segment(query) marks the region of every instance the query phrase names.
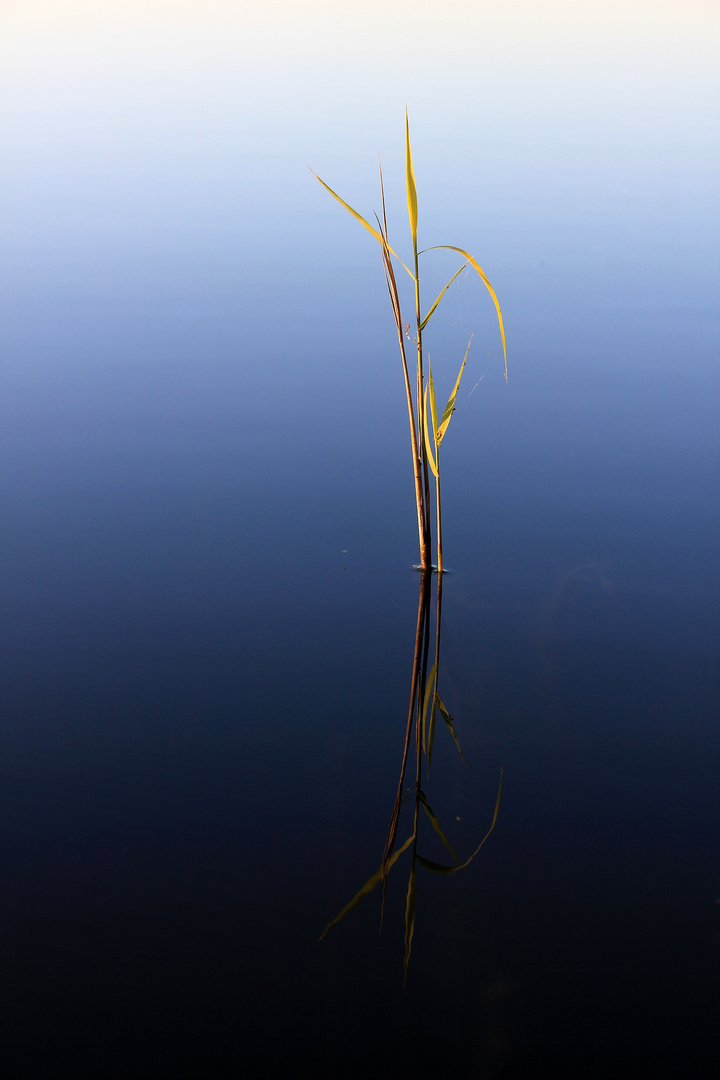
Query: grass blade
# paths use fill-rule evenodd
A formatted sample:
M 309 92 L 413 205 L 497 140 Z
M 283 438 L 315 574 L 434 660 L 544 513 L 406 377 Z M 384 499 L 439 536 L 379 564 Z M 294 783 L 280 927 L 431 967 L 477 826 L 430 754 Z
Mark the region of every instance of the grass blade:
M 424 397 L 425 403 L 425 407 L 423 411 L 423 431 L 427 458 L 434 476 L 439 479 L 439 472 L 430 443 L 427 420 L 428 416 L 428 394 L 429 384 L 426 385 Z
M 466 363 L 472 337 L 471 337 L 455 384 L 442 416 L 440 425 L 435 438 L 436 446 L 439 447 L 455 410 L 455 402 L 460 382 Z
M 429 397 L 431 408 L 431 415 L 434 439 L 435 443 L 438 444 L 437 433 L 437 409 L 435 392 L 431 366 L 428 358 L 428 379 Z
M 413 251 L 417 254 L 417 233 L 418 211 L 417 196 L 410 143 L 408 114 L 406 108 L 406 182 L 408 209 L 413 247 Z
M 465 262 L 461 267 L 454 275 L 439 295 L 422 322 L 420 327 L 421 331 L 425 328 L 440 302 L 442 298 L 456 279 L 469 263 Z
M 480 276 L 489 292 L 494 303 L 499 321 L 499 325 L 503 346 L 505 366 L 505 376 L 507 382 L 507 361 L 506 342 L 504 328 L 501 311 L 497 297 L 486 275 L 474 258 L 468 252 L 455 246 L 449 245 L 436 245 L 432 247 L 424 250 L 437 250 L 441 249 L 454 251 L 460 254 L 470 263 Z
M 383 874 L 383 867 L 370 878 L 355 896 L 325 928 L 318 941 L 322 940 L 331 928 L 339 923 L 349 911 L 358 906 L 362 899 L 373 891 L 381 881 Z M 410 845 L 414 839 L 414 834 L 407 839 L 403 846 L 394 852 L 388 861 L 385 869 L 386 873 Z
M 312 173 L 320 183 L 332 196 L 337 201 L 383 246 L 383 239 L 380 233 L 363 217 L 347 203 L 316 174 L 310 169 Z M 389 251 L 401 264 L 414 280 L 414 275 L 393 249 L 387 245 Z

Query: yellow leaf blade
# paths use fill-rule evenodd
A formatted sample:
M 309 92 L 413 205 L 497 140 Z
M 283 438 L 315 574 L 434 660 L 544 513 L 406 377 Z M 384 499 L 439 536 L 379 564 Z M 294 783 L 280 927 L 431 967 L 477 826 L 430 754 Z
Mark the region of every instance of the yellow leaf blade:
M 429 397 L 431 409 L 431 416 L 434 439 L 436 446 L 438 442 L 437 433 L 438 424 L 437 421 L 437 409 L 435 392 L 431 366 L 428 357 L 428 379 Z
M 427 405 L 428 391 L 427 385 L 425 391 L 425 406 L 423 418 L 423 431 L 426 451 L 431 469 L 436 479 L 439 479 L 439 472 L 430 443 L 427 420 L 428 409 Z
M 469 342 L 457 379 L 442 416 L 439 429 L 437 431 L 435 439 L 436 445 L 438 448 L 448 427 L 454 411 L 455 402 L 460 382 L 466 362 L 470 346 Z
M 338 202 L 383 246 L 384 242 L 380 233 L 363 217 L 347 203 L 316 174 L 310 169 L 311 172 L 319 182 L 331 195 Z M 403 261 L 391 247 L 387 245 L 388 250 L 401 264 L 408 273 L 414 279 L 414 275 Z
M 410 142 L 408 113 L 406 109 L 406 182 L 408 209 L 412 240 L 414 253 L 417 253 L 417 229 L 418 213 L 417 196 Z
M 422 322 L 420 328 L 421 332 L 425 328 L 434 312 L 437 308 L 442 298 L 459 275 L 468 266 L 466 261 L 453 276 L 437 298 Z

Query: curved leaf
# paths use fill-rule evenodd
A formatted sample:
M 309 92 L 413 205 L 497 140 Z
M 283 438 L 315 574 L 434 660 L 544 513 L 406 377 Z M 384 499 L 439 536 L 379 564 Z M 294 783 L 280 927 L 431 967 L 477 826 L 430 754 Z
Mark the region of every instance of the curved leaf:
M 493 300 L 496 309 L 503 346 L 505 366 L 505 376 L 507 382 L 507 361 L 506 342 L 504 328 L 501 311 L 497 297 L 486 275 L 474 258 L 465 250 L 455 246 L 449 245 L 436 245 L 432 247 L 424 250 L 437 250 L 441 249 L 454 251 L 462 255 L 473 267 L 477 271 L 487 288 Z
M 500 775 L 500 783 L 491 826 L 476 849 L 466 861 L 458 866 L 448 866 L 434 862 L 425 858 L 416 852 L 415 858 L 420 865 L 431 872 L 443 874 L 452 874 L 467 867 L 478 853 L 492 832 L 496 823 L 498 814 L 501 795 L 503 770 L 501 766 Z

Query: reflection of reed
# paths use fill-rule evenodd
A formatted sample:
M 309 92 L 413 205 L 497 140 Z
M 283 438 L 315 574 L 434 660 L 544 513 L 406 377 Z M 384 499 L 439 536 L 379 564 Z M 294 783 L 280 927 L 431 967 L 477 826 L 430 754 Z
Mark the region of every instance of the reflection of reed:
M 438 694 L 442 605 L 442 573 L 437 574 L 437 585 L 434 663 L 428 673 L 431 631 L 431 571 L 421 571 L 415 643 L 408 715 L 398 787 L 379 871 L 370 878 L 355 896 L 325 928 L 320 939 L 378 886 L 382 883 L 381 927 L 388 874 L 401 855 L 411 846 L 411 863 L 406 905 L 404 970 L 406 976 L 414 931 L 417 886 L 416 879 L 418 866 L 434 873 L 451 874 L 468 866 L 492 832 L 498 816 L 502 784 L 502 771 L 491 825 L 478 846 L 468 859 L 462 862 L 447 839 L 422 787 L 422 761 L 425 756 L 428 778 L 437 714 L 441 715 L 451 734 L 462 759 L 462 752 L 454 730 L 453 719 Z M 404 784 L 413 728 L 415 732 L 416 763 L 413 831 L 399 849 L 395 849 L 404 791 Z M 422 856 L 418 850 L 420 815 L 421 808 L 428 817 L 433 828 L 452 857 L 452 865 L 437 863 Z
M 417 623 L 409 708 L 401 768 L 396 797 L 383 855 L 382 868 L 383 896 L 383 908 L 389 860 L 395 844 L 402 800 L 402 795 L 414 717 L 416 717 L 416 740 L 418 764 L 418 773 L 420 768 L 419 737 L 419 730 L 421 711 L 421 687 L 425 682 L 429 649 L 430 584 L 432 575 L 430 571 L 421 571 Z M 438 573 L 438 600 L 440 600 L 442 575 Z M 415 780 L 419 788 L 419 774 Z

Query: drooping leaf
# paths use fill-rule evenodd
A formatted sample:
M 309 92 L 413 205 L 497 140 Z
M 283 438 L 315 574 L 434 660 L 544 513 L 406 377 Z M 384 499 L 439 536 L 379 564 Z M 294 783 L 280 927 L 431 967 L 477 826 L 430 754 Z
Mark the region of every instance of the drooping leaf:
M 318 940 L 322 940 L 331 928 L 339 923 L 349 911 L 358 906 L 362 899 L 373 891 L 381 881 L 383 874 L 382 866 L 381 869 L 368 880 L 355 896 L 326 927 Z M 387 866 L 388 871 L 410 845 L 414 839 L 414 834 L 412 834 L 400 849 L 396 850 L 388 861 Z
M 468 252 L 455 246 L 449 245 L 436 245 L 432 247 L 424 250 L 435 250 L 442 249 L 455 251 L 464 257 L 473 267 L 479 274 L 491 296 L 496 309 L 503 346 L 505 366 L 505 376 L 507 382 L 507 361 L 506 342 L 504 328 L 501 311 L 497 297 L 486 275 L 477 262 Z
M 417 233 L 418 211 L 417 196 L 410 143 L 408 114 L 406 109 L 406 181 L 408 209 L 413 247 L 413 251 L 417 254 Z
M 428 386 L 426 386 L 424 396 L 425 407 L 423 411 L 423 430 L 425 445 L 429 463 L 432 471 L 435 477 L 439 478 L 438 468 L 433 453 L 430 442 L 427 419 L 428 415 Z
M 435 701 L 440 712 L 447 725 L 454 740 L 461 758 L 465 765 L 465 760 L 458 740 L 454 731 L 453 722 L 451 716 L 438 695 L 436 693 L 435 697 Z
M 436 446 L 439 447 L 448 427 L 454 411 L 455 402 L 460 382 L 466 362 L 470 346 L 469 342 L 455 385 L 446 406 L 441 419 L 440 425 L 435 438 Z
M 435 831 L 436 831 L 445 847 L 449 850 L 458 865 L 461 863 L 459 858 L 447 839 L 440 825 L 438 820 L 424 794 L 422 791 L 418 791 L 418 797 L 420 802 L 427 814 Z
M 421 331 L 425 328 L 434 312 L 437 308 L 442 298 L 447 291 L 456 279 L 468 264 L 466 261 L 454 275 L 439 295 L 422 322 L 420 326 Z
M 415 860 L 413 859 L 411 867 L 406 906 L 404 973 L 406 979 L 411 950 L 414 927 L 416 907 L 416 875 Z
M 310 169 L 312 173 L 325 189 L 368 231 L 382 246 L 383 239 L 380 233 L 363 217 L 347 203 L 316 174 Z M 389 252 L 398 260 L 414 281 L 414 275 L 411 271 L 393 249 L 388 245 Z
M 434 685 L 434 680 L 437 669 L 437 664 L 433 664 L 427 680 L 423 704 L 421 729 L 422 727 L 422 744 L 424 749 L 426 745 L 426 726 L 427 712 Z

